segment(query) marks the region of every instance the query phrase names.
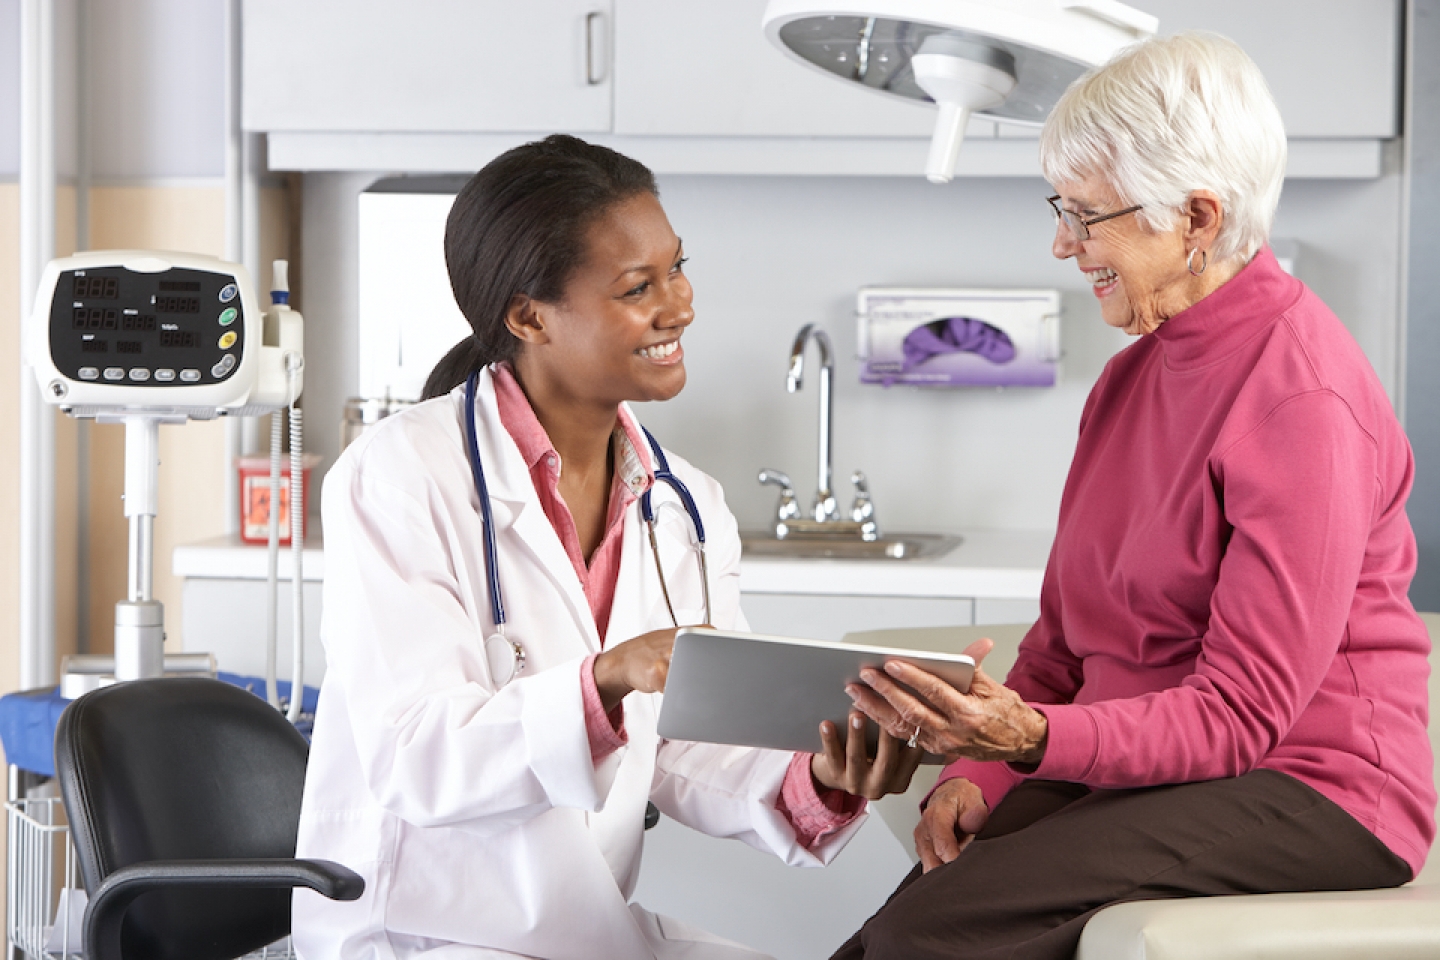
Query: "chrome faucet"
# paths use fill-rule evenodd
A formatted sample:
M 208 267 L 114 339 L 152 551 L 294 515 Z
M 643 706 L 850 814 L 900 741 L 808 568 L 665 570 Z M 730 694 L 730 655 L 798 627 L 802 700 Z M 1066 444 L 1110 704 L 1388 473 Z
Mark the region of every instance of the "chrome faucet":
M 817 490 L 811 518 L 818 522 L 830 522 L 838 519 L 838 510 L 832 487 L 832 458 L 831 451 L 833 407 L 832 386 L 834 370 L 833 353 L 829 336 L 812 323 L 801 327 L 791 348 L 787 384 L 787 392 L 794 393 L 801 389 L 804 366 L 804 352 L 808 340 L 814 339 L 819 346 L 821 367 L 819 387 L 819 434 Z
M 828 334 L 808 323 L 800 329 L 792 346 L 787 381 L 787 390 L 793 394 L 801 388 L 804 369 L 804 351 L 808 341 L 814 339 L 819 346 L 821 366 L 819 389 L 819 437 L 817 491 L 810 517 L 803 517 L 789 477 L 781 471 L 768 468 L 760 470 L 759 483 L 780 488 L 774 527 L 776 539 L 809 538 L 859 539 L 865 541 L 876 541 L 881 536 L 864 474 L 856 470 L 851 479 L 857 491 L 848 520 L 841 518 L 832 485 L 833 355 L 832 346 Z

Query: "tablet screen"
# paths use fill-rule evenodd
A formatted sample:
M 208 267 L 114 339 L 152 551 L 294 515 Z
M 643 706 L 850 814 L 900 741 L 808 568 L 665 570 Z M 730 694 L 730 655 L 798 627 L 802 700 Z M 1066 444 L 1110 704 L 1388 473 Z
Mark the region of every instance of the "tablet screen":
M 677 635 L 659 721 L 659 735 L 669 738 L 819 753 L 822 749 L 818 725 L 828 719 L 843 731 L 852 702 L 845 690 L 846 683 L 858 683 L 861 668 L 869 665 L 881 670 L 886 660 L 903 660 L 940 677 L 962 691 L 968 690 L 975 663 L 965 655 L 762 635 L 702 628 L 684 628 Z M 868 724 L 867 737 L 872 756 L 878 735 L 875 724 Z

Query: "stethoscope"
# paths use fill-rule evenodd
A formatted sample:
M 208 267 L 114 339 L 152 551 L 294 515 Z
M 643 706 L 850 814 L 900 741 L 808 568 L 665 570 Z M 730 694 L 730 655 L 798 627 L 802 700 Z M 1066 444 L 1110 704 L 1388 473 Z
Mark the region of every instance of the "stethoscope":
M 478 496 L 483 526 L 483 548 L 487 585 L 495 630 L 483 643 L 492 678 L 500 686 L 524 670 L 527 653 L 519 642 L 507 636 L 505 631 L 506 617 L 499 577 L 492 509 L 479 453 L 475 408 L 479 371 L 474 371 L 467 379 L 465 397 L 467 447 L 470 464 Z M 679 499 L 694 528 L 706 624 L 711 621 L 711 604 L 708 582 L 704 527 L 695 501 L 687 487 L 670 469 L 661 447 L 650 432 L 642 426 L 642 430 L 654 455 L 654 481 L 668 485 Z M 653 484 L 639 498 L 641 516 L 646 525 L 663 597 L 673 625 L 679 626 L 661 564 L 655 530 L 655 514 L 652 498 Z

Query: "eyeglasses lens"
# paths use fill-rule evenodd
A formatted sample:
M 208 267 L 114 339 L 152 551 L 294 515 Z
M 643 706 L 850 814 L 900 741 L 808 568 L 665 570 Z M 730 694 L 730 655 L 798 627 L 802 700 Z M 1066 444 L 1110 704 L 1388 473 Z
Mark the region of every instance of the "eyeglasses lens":
M 1076 239 L 1082 242 L 1088 239 L 1090 234 L 1087 226 L 1079 216 L 1061 206 L 1055 199 L 1050 199 L 1049 204 L 1052 210 L 1052 214 L 1057 223 L 1062 221 Z

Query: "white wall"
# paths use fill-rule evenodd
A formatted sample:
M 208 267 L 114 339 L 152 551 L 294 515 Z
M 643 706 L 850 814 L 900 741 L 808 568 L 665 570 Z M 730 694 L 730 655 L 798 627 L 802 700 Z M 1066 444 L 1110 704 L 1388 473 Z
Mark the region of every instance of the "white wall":
M 100 182 L 218 178 L 224 175 L 224 75 L 225 59 L 224 0 L 85 0 L 89 49 L 86 66 L 90 77 L 91 175 Z M 0 180 L 13 179 L 19 170 L 20 0 L 0 0 L 0 121 Z M 61 179 L 75 175 L 75 132 L 70 122 L 76 90 L 76 23 L 80 12 L 78 0 L 51 0 L 56 6 L 58 123 L 56 153 Z
M 882 528 L 914 530 L 986 527 L 1043 529 L 1053 526 L 1082 402 L 1104 363 L 1129 338 L 1103 325 L 1088 286 L 1072 263 L 1055 261 L 1049 252 L 1053 229 L 1039 178 L 960 179 L 941 187 L 913 178 L 662 176 L 662 201 L 691 258 L 686 268 L 696 288 L 697 321 L 686 335 L 688 386 L 679 399 L 638 409 L 642 419 L 665 443 L 720 479 L 743 527 L 763 526 L 774 506 L 774 492 L 754 482 L 759 467 L 788 471 L 806 501 L 814 485 L 817 407 L 813 378 L 797 396 L 784 392 L 788 348 L 801 324 L 815 321 L 830 333 L 839 354 L 835 396 L 835 469 L 842 506 L 849 506 L 849 472 L 858 467 L 869 475 Z M 860 385 L 854 353 L 854 297 L 862 285 L 1045 287 L 1062 290 L 1064 363 L 1061 383 L 1052 389 L 930 390 Z M 1393 172 L 1372 181 L 1294 181 L 1285 187 L 1275 234 L 1300 241 L 1299 272 L 1349 325 L 1389 386 L 1395 379 L 1400 177 Z M 318 451 L 333 456 L 339 441 L 328 438 L 345 396 L 355 391 L 355 198 L 373 177 L 310 173 L 305 179 L 306 313 L 310 336 L 307 407 Z

